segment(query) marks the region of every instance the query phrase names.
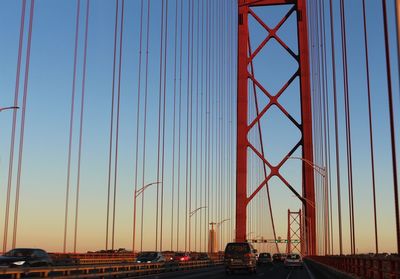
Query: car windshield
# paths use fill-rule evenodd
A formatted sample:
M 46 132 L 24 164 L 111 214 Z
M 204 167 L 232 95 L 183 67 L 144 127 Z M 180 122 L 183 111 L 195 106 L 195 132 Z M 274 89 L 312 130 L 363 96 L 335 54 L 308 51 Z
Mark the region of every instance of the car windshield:
M 14 257 L 30 257 L 34 251 L 35 250 L 29 249 L 14 249 L 4 254 L 5 256 Z
M 157 253 L 153 252 L 148 252 L 150 253 L 143 253 L 139 255 L 138 259 L 153 259 L 157 257 Z
M 178 257 L 184 257 L 185 255 L 185 253 L 176 253 L 175 256 Z
M 300 255 L 296 254 L 291 254 L 287 256 L 288 259 L 295 260 L 300 259 Z
M 250 251 L 249 245 L 245 243 L 232 243 L 228 244 L 225 250 L 225 253 L 234 254 L 238 254 L 249 253 Z
M 270 256 L 270 254 L 268 253 L 260 253 L 259 257 L 262 258 L 269 258 Z

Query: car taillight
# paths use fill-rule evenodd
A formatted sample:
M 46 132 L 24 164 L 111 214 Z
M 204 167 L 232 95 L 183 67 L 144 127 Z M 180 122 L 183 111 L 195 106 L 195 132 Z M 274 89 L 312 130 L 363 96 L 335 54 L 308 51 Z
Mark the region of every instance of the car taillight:
M 251 258 L 251 253 L 247 253 L 243 256 L 246 258 Z
M 179 259 L 182 261 L 183 261 L 186 259 L 184 258 Z

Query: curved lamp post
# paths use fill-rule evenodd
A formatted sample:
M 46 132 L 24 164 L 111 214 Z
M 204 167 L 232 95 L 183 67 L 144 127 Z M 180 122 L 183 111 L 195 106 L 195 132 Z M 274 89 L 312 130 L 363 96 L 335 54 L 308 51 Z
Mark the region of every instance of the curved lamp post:
M 207 207 L 208 206 L 203 206 L 201 207 L 200 207 L 190 212 L 189 217 L 191 217 L 196 214 L 196 213 L 202 209 L 206 209 Z
M 19 107 L 17 106 L 8 106 L 10 107 L 6 107 L 0 108 L 0 112 L 4 111 L 4 110 L 19 109 Z
M 193 210 L 189 213 L 189 240 L 188 247 L 190 252 L 191 250 L 191 217 L 192 217 L 201 210 L 207 208 L 207 206 L 202 206 L 200 207 L 199 207 Z M 195 248 L 196 246 L 196 239 L 195 241 Z
M 136 231 L 136 211 L 137 197 L 138 197 L 142 194 L 143 194 L 146 189 L 153 185 L 159 184 L 163 183 L 160 181 L 156 181 L 158 182 L 154 182 L 146 184 L 146 185 L 139 189 L 135 191 L 134 198 L 134 211 L 133 216 L 134 214 L 133 227 L 133 241 L 132 250 L 134 254 L 135 245 Z M 141 246 L 141 251 L 142 249 L 142 244 Z
M 301 157 L 287 157 L 287 159 L 294 159 L 303 161 L 305 163 L 310 166 L 319 174 L 323 177 L 323 188 L 324 188 L 326 193 L 325 193 L 324 197 L 326 200 L 324 207 L 324 211 L 325 215 L 329 215 L 329 210 L 327 204 L 328 196 L 327 198 L 328 192 L 327 186 L 328 184 L 327 178 L 328 179 L 327 173 L 327 169 L 328 168 L 319 166 L 308 160 Z M 324 237 L 324 238 L 325 245 L 324 250 L 326 256 L 328 253 L 328 238 L 326 233 L 325 232 Z M 303 197 L 302 196 L 302 201 L 307 203 L 313 207 L 314 209 L 315 207 L 314 202 L 311 201 Z M 329 218 L 325 218 L 326 223 L 328 219 Z M 327 222 L 324 226 L 328 226 Z M 329 227 L 327 230 L 329 234 Z

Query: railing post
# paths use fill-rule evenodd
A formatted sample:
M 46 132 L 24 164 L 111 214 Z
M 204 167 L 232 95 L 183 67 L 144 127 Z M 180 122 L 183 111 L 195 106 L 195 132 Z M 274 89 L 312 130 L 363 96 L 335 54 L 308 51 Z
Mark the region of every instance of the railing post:
M 383 279 L 383 264 L 382 266 L 383 261 L 380 259 L 378 259 L 377 262 L 378 267 L 377 269 L 378 277 L 379 279 Z

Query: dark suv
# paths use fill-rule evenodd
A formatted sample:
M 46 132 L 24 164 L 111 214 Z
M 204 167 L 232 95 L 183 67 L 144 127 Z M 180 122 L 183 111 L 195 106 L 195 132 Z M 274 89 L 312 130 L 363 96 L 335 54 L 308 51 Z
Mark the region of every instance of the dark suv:
M 6 253 L 2 256 L 0 256 L 0 267 L 30 267 L 49 266 L 53 265 L 53 262 L 49 255 L 42 249 L 24 248 L 19 248 L 17 249 L 13 249 Z
M 275 253 L 272 258 L 273 260 L 273 262 L 283 262 L 284 260 L 283 255 L 280 253 Z
M 234 242 L 232 243 L 228 243 L 225 249 L 224 257 L 225 267 L 226 273 L 228 274 L 232 273 L 237 270 L 245 270 L 251 273 L 256 273 L 256 254 L 257 250 L 255 250 L 251 244 L 246 242 Z

